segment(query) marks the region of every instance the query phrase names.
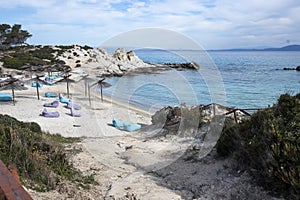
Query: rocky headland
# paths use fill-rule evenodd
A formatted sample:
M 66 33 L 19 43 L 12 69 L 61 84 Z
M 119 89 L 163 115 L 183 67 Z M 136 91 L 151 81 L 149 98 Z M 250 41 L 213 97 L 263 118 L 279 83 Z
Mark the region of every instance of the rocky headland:
M 123 48 L 119 48 L 111 55 L 107 53 L 105 49 L 101 48 L 87 49 L 83 48 L 80 46 L 75 45 L 74 47 L 65 51 L 56 58 L 62 61 L 67 65 L 76 68 L 84 70 L 102 77 L 121 76 L 129 74 L 148 73 L 155 73 L 161 70 L 165 70 L 173 68 L 178 69 L 190 69 L 197 70 L 201 67 L 197 63 L 193 62 L 189 63 L 173 63 L 157 64 L 147 63 L 142 60 L 137 56 L 133 50 L 127 51 Z

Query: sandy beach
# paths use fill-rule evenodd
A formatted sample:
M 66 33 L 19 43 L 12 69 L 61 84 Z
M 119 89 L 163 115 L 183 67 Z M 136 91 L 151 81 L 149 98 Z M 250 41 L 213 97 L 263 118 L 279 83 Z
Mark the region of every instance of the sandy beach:
M 217 158 L 215 150 L 203 159 L 190 159 L 191 155 L 187 152 L 193 138 L 180 139 L 175 136 L 169 136 L 157 138 L 147 137 L 148 133 L 144 132 L 127 132 L 119 130 L 111 125 L 113 119 L 146 125 L 151 125 L 151 113 L 146 110 L 124 103 L 113 101 L 106 96 L 102 103 L 98 93 L 92 93 L 91 106 L 84 90 L 84 81 L 79 81 L 70 85 L 70 99 L 81 107 L 80 113 L 82 117 L 73 117 L 69 115 L 70 111 L 61 104 L 56 108 L 49 108 L 48 111 L 59 111 L 60 117 L 56 118 L 46 118 L 40 115 L 43 109 L 43 104 L 55 100 L 44 97 L 45 92 L 61 93 L 65 95 L 66 87 L 65 83 L 52 86 L 45 86 L 40 89 L 41 99 L 37 100 L 36 89 L 29 86 L 29 90 L 21 91 L 16 91 L 16 104 L 8 103 L 1 104 L 0 113 L 13 116 L 19 120 L 37 122 L 45 132 L 53 134 L 58 133 L 66 137 L 82 137 L 82 142 L 66 146 L 66 148 L 81 149 L 80 154 L 70 155 L 70 159 L 74 166 L 84 175 L 94 175 L 98 185 L 92 185 L 88 188 L 84 188 L 67 181 L 60 183 L 56 190 L 43 193 L 29 190 L 30 195 L 35 199 L 246 199 L 255 199 L 259 197 L 265 199 L 272 199 L 265 191 L 253 184 L 249 174 L 233 171 L 230 166 L 235 165 L 230 160 Z

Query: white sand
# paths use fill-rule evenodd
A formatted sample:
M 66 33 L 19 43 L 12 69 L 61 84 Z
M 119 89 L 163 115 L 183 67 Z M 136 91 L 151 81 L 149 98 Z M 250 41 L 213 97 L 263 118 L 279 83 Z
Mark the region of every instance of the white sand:
M 58 118 L 48 118 L 40 116 L 42 112 L 44 103 L 53 101 L 59 98 L 48 98 L 44 97 L 45 92 L 49 92 L 62 93 L 66 98 L 66 83 L 62 83 L 56 86 L 44 86 L 39 90 L 40 94 L 40 100 L 37 99 L 36 93 L 36 89 L 29 86 L 29 90 L 23 91 L 15 91 L 16 95 L 16 103 L 14 107 L 12 103 L 0 103 L 0 113 L 11 115 L 22 121 L 35 122 L 39 123 L 44 131 L 50 132 L 51 134 L 58 133 L 65 137 L 98 137 L 124 135 L 126 132 L 121 131 L 111 126 L 112 120 L 114 118 L 119 120 L 128 121 L 135 123 L 150 124 L 150 113 L 136 107 L 113 101 L 106 96 L 103 103 L 99 98 L 100 94 L 92 93 L 91 97 L 92 101 L 90 107 L 88 97 L 85 96 L 84 89 L 84 84 L 83 81 L 77 83 L 71 83 L 70 92 L 70 99 L 72 99 L 73 103 L 80 105 L 82 109 L 78 111 L 82 116 L 80 117 L 74 117 L 70 116 L 70 110 L 64 107 L 67 104 L 60 103 L 57 108 L 47 108 L 48 111 L 58 111 L 60 115 Z M 5 91 L 5 93 L 9 93 L 12 91 Z
M 130 165 L 124 164 L 124 160 L 119 157 L 121 156 L 116 156 L 116 152 L 124 151 L 124 146 L 128 141 L 128 145 L 137 140 L 129 136 L 133 134 L 123 131 L 117 129 L 111 125 L 113 118 L 123 121 L 129 121 L 133 123 L 147 124 L 151 124 L 151 114 L 146 111 L 134 106 L 119 102 L 113 101 L 106 96 L 103 103 L 99 98 L 99 94 L 93 93 L 90 107 L 89 100 L 85 95 L 84 86 L 84 82 L 82 81 L 75 84 L 71 84 L 71 90 L 70 88 L 71 98 L 74 103 L 83 107 L 78 111 L 83 115 L 80 117 L 73 117 L 69 115 L 70 111 L 64 107 L 66 105 L 61 103 L 57 108 L 47 108 L 48 111 L 58 111 L 61 115 L 57 118 L 47 118 L 40 115 L 43 109 L 44 102 L 51 102 L 56 99 L 43 97 L 45 92 L 64 93 L 66 90 L 66 83 L 54 86 L 44 86 L 39 90 L 40 94 L 40 100 L 37 99 L 36 92 L 36 88 L 29 87 L 29 90 L 23 91 L 15 91 L 16 97 L 15 107 L 12 103 L 2 103 L 0 107 L 0 113 L 10 115 L 20 120 L 28 122 L 36 122 L 41 125 L 42 130 L 53 134 L 58 133 L 65 137 L 88 137 L 84 141 L 82 145 L 85 154 L 80 154 L 80 158 L 88 160 L 94 164 L 107 166 L 110 169 L 108 181 L 110 182 L 116 178 L 115 169 L 119 173 L 123 174 L 134 173 L 128 180 L 118 180 L 109 195 L 117 197 L 123 197 L 124 184 L 127 185 L 126 181 L 132 181 L 136 184 L 134 180 L 139 176 L 143 180 L 143 172 L 136 172 L 136 168 Z M 151 180 L 150 176 L 145 176 L 144 185 L 140 185 L 141 194 L 148 193 L 151 187 L 153 193 L 151 196 L 159 194 L 164 191 L 164 198 L 173 199 L 174 195 L 178 200 L 179 196 L 165 188 L 157 185 Z M 55 191 L 48 193 L 38 193 L 30 191 L 34 198 L 39 199 L 44 199 L 57 195 Z M 73 162 L 82 172 L 85 168 L 84 163 L 76 164 L 78 161 L 76 158 Z M 9 93 L 12 91 L 5 91 L 4 93 Z M 98 182 L 102 183 L 102 179 Z M 88 170 L 91 167 L 87 166 Z

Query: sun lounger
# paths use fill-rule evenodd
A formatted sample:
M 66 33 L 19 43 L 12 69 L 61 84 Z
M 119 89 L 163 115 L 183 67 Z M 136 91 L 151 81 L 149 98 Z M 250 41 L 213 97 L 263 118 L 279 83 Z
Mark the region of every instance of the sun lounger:
M 43 81 L 48 85 L 52 85 L 50 86 L 54 85 L 54 82 L 50 80 L 46 81 L 48 80 Z
M 40 83 L 33 82 L 32 85 L 32 87 L 37 87 L 41 88 L 43 85 Z
M 12 101 L 12 96 L 9 94 L 0 94 L 0 101 Z
M 124 130 L 130 132 L 136 131 L 140 129 L 141 129 L 141 125 L 139 124 L 134 123 L 126 122 L 119 121 L 115 119 L 113 119 L 112 122 L 113 126 L 121 130 Z
M 122 129 L 124 128 L 124 122 L 119 121 L 115 119 L 114 120 L 113 118 L 112 123 L 115 128 Z
M 59 117 L 59 112 L 58 111 L 50 112 L 46 110 L 46 108 L 43 109 L 45 110 L 43 110 L 41 115 L 45 117 L 51 118 L 55 118 Z
M 82 107 L 78 105 L 73 103 L 70 99 L 69 101 L 65 107 L 69 109 L 74 108 L 76 110 L 80 110 L 81 108 Z
M 131 124 L 124 124 L 124 130 L 130 132 L 136 131 L 140 129 L 141 129 L 141 125 L 139 124 L 133 123 L 129 123 Z
M 70 100 L 69 99 L 65 97 L 60 94 L 59 93 L 59 98 L 61 103 L 63 103 L 67 104 Z
M 81 114 L 73 108 L 72 107 L 70 108 L 71 114 L 70 115 L 74 117 L 81 117 Z
M 59 103 L 59 101 L 57 100 L 54 101 L 49 103 L 44 103 L 44 107 L 51 107 L 55 108 L 58 107 Z
M 55 98 L 59 96 L 58 95 L 53 93 L 47 92 L 45 93 L 45 97 L 51 98 Z

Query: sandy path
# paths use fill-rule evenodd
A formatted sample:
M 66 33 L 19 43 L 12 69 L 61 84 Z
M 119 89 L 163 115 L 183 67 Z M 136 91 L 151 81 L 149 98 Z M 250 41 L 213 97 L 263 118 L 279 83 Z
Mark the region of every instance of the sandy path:
M 124 163 L 124 157 L 127 153 L 125 149 L 128 146 L 141 146 L 142 141 L 132 137 L 132 133 L 121 131 L 111 126 L 113 118 L 123 121 L 129 121 L 135 123 L 150 124 L 151 120 L 150 115 L 147 111 L 141 109 L 124 103 L 113 101 L 105 96 L 105 101 L 101 102 L 98 98 L 99 94 L 92 93 L 91 106 L 84 92 L 84 82 L 81 82 L 71 85 L 71 100 L 82 107 L 80 111 L 82 117 L 73 117 L 69 115 L 70 111 L 64 107 L 66 104 L 61 104 L 56 108 L 47 108 L 48 111 L 58 111 L 60 114 L 59 118 L 47 118 L 40 116 L 45 102 L 50 102 L 54 100 L 43 96 L 44 92 L 50 92 L 61 93 L 65 92 L 65 85 L 49 86 L 45 86 L 40 89 L 40 101 L 36 96 L 36 89 L 29 87 L 29 90 L 23 91 L 16 91 L 16 102 L 15 106 L 11 103 L 2 103 L 0 107 L 0 113 L 10 115 L 22 121 L 37 122 L 41 127 L 43 131 L 50 132 L 51 134 L 58 133 L 65 137 L 86 137 L 81 144 L 78 144 L 84 151 L 73 158 L 74 166 L 89 175 L 93 166 L 98 169 L 100 165 L 104 170 L 100 172 L 101 176 L 97 181 L 102 185 L 107 185 L 103 188 L 95 188 L 95 196 L 105 196 L 111 198 L 123 198 L 129 191 L 134 191 L 134 195 L 142 196 L 148 198 L 163 194 L 162 199 L 178 199 L 181 197 L 168 189 L 157 185 L 152 176 L 147 175 L 142 171 L 138 170 L 134 165 Z M 35 199 L 42 199 L 53 198 L 60 199 L 71 198 L 72 195 L 62 196 L 56 191 L 45 193 L 37 193 L 31 190 L 31 193 Z M 133 154 L 138 161 L 137 165 L 142 165 L 150 156 L 144 158 L 141 154 Z M 159 146 L 152 144 L 153 148 Z M 4 93 L 10 93 L 9 90 Z M 103 179 L 103 176 L 107 177 Z M 80 197 L 86 197 L 85 195 Z

